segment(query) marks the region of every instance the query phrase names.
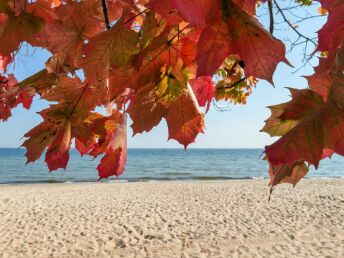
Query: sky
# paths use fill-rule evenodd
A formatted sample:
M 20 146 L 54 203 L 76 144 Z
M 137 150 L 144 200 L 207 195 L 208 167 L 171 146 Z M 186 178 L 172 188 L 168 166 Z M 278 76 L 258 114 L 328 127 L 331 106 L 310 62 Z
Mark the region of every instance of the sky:
M 229 111 L 221 112 L 212 107 L 205 116 L 205 133 L 198 136 L 195 143 L 191 144 L 188 148 L 262 148 L 266 145 L 273 143 L 276 139 L 259 130 L 264 126 L 264 121 L 269 117 L 270 112 L 267 106 L 278 104 L 290 100 L 289 92 L 285 87 L 302 88 L 307 88 L 307 82 L 302 76 L 311 74 L 314 70 L 308 65 L 294 72 L 302 66 L 303 50 L 303 45 L 287 54 L 287 58 L 294 68 L 282 63 L 278 65 L 273 78 L 274 86 L 262 79 L 249 97 L 246 105 L 230 105 Z M 36 112 L 48 107 L 48 103 L 35 97 L 31 108 L 28 112 L 20 106 L 12 111 L 12 117 L 5 123 L 0 122 L 0 147 L 19 147 L 23 141 L 22 136 L 28 131 L 42 121 L 40 117 Z M 15 65 L 10 70 L 20 81 L 44 68 L 44 63 L 50 55 L 47 51 L 24 46 L 16 56 Z M 164 119 L 161 124 L 148 133 L 141 134 L 131 137 L 132 131 L 128 126 L 128 148 L 183 148 L 180 144 L 172 140 L 168 141 L 168 131 Z M 316 36 L 315 32 L 320 29 L 326 20 L 325 17 L 305 20 L 297 29 L 311 38 Z M 274 36 L 286 42 L 295 39 L 296 35 L 288 26 L 276 24 Z M 317 15 L 316 6 L 311 8 L 303 8 L 294 13 L 298 16 L 303 17 L 310 14 Z M 268 24 L 268 18 L 266 9 L 263 5 L 258 11 L 259 20 L 264 25 Z M 317 58 L 312 61 L 313 66 L 317 64 Z M 299 20 L 299 18 L 286 14 L 295 20 Z M 225 102 L 218 105 L 227 106 Z M 276 16 L 277 23 L 281 20 Z M 284 3 L 292 1 L 281 1 Z

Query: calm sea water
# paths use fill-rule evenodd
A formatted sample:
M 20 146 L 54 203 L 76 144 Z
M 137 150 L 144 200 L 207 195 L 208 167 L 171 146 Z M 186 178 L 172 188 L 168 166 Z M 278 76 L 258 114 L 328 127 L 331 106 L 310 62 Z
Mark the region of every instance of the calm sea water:
M 120 176 L 119 180 L 134 181 L 167 180 L 200 180 L 233 179 L 248 179 L 263 178 L 267 177 L 267 164 L 260 158 L 262 151 L 261 149 L 190 149 L 186 151 L 179 149 L 130 149 L 128 152 L 128 161 L 124 175 Z M 0 183 L 39 183 L 46 182 L 50 183 L 61 182 L 95 182 L 98 178 L 96 169 L 99 159 L 93 160 L 89 157 L 82 157 L 74 150 L 72 151 L 67 171 L 61 170 L 53 172 L 49 174 L 43 159 L 32 164 L 25 166 L 25 149 L 9 149 L 0 149 Z M 344 157 L 335 156 L 330 160 L 326 160 L 321 163 L 320 168 L 316 171 L 312 169 L 307 177 L 319 177 L 323 178 L 334 177 L 344 177 Z M 103 181 L 114 180 L 118 180 L 113 178 Z

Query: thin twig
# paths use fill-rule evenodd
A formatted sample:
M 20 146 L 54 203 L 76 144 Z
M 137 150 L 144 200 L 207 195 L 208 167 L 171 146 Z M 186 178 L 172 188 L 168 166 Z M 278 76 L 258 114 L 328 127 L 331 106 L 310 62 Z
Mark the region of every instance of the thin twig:
M 316 46 L 318 45 L 313 41 L 313 40 L 299 32 L 290 22 L 287 18 L 282 10 L 278 4 L 276 0 L 274 0 L 274 2 L 278 10 L 278 12 L 280 12 L 282 16 L 285 21 L 289 26 L 295 33 L 302 38 L 303 38 L 312 43 Z
M 168 42 L 168 45 L 172 43 L 171 42 L 177 37 L 179 38 L 180 34 L 187 28 L 189 27 L 189 25 L 185 25 L 187 26 L 183 27 L 180 31 L 178 26 L 178 33 L 173 36 Z
M 227 106 L 218 106 L 213 98 L 212 103 L 213 105 L 216 110 L 220 112 L 225 112 L 230 111 L 230 104 L 227 104 Z
M 106 26 L 106 27 L 109 31 L 110 27 L 110 24 L 108 14 L 106 3 L 106 0 L 102 0 L 101 2 L 102 4 L 102 8 L 105 22 Z
M 245 80 L 247 79 L 244 77 L 239 80 L 228 86 L 218 87 L 217 86 L 216 90 L 225 89 L 231 89 L 233 88 Z

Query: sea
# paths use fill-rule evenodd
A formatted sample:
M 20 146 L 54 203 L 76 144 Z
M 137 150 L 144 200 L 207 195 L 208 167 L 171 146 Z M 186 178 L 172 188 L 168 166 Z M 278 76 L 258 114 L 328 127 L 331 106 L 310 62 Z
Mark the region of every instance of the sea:
M 250 180 L 268 178 L 267 163 L 262 160 L 263 149 L 189 149 L 185 151 L 182 149 L 128 149 L 128 160 L 125 173 L 117 178 L 113 177 L 101 181 L 108 182 L 162 181 L 207 180 L 234 180 L 245 179 Z M 19 184 L 52 183 L 96 182 L 98 177 L 96 168 L 99 162 L 100 158 L 94 160 L 88 156 L 80 157 L 79 153 L 75 150 L 71 151 L 69 163 L 66 171 L 62 169 L 49 173 L 43 158 L 41 160 L 25 165 L 26 161 L 25 156 L 25 149 L 21 148 L 0 148 L 0 184 Z M 344 158 L 339 156 L 333 156 L 331 160 L 329 159 L 322 161 L 318 170 L 311 169 L 306 178 L 344 178 Z

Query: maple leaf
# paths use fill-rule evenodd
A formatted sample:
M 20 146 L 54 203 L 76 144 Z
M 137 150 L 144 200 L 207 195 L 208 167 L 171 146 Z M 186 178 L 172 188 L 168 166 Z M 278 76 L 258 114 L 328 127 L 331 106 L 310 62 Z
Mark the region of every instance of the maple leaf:
M 245 11 L 250 15 L 255 15 L 258 3 L 264 3 L 268 0 L 243 0 L 245 1 L 239 0 L 233 0 L 234 3 L 238 5 L 241 9 Z
M 319 44 L 317 50 L 322 51 L 319 64 L 313 75 L 306 76 L 310 89 L 301 91 L 296 90 L 292 90 L 292 101 L 276 106 L 276 110 L 272 112 L 272 117 L 268 119 L 264 131 L 270 133 L 272 129 L 277 128 L 279 134 L 283 137 L 265 149 L 271 166 L 276 166 L 285 171 L 286 167 L 290 170 L 291 166 L 297 162 L 304 160 L 317 167 L 320 160 L 331 156 L 334 152 L 343 156 L 344 150 L 344 103 L 342 97 L 344 93 L 343 59 L 344 49 L 342 42 L 342 27 L 341 18 L 343 15 L 342 1 L 331 1 L 323 0 L 321 2 L 323 10 L 329 10 L 329 16 L 328 21 L 318 33 L 319 37 Z M 297 182 L 300 174 L 296 174 L 292 179 Z M 293 125 L 286 130 L 278 130 L 280 128 L 284 129 L 287 124 Z
M 195 25 L 202 26 L 204 25 L 213 19 L 212 14 L 212 13 L 217 11 L 218 10 L 213 10 L 218 8 L 218 1 L 206 0 L 199 0 L 201 1 L 191 0 L 186 1 L 180 0 L 175 0 L 171 1 L 173 2 L 176 8 L 183 18 L 187 21 L 192 25 L 195 26 Z
M 150 131 L 154 126 L 158 125 L 166 113 L 166 108 L 158 100 L 155 89 L 155 85 L 153 83 L 149 83 L 149 84 L 142 88 L 138 90 L 130 104 L 127 110 L 127 112 L 134 123 L 130 126 L 133 130 L 134 135 L 138 133 L 141 133 L 145 131 Z
M 277 105 L 268 107 L 270 109 L 271 113 L 271 117 L 269 118 L 265 121 L 265 125 L 261 130 L 262 132 L 266 132 L 267 133 L 271 136 L 282 136 L 286 134 L 289 131 L 296 125 L 297 125 L 297 122 L 293 120 L 284 120 L 280 119 L 280 117 L 283 113 L 284 112 L 285 104 L 281 104 Z
M 22 83 L 18 83 L 13 74 L 9 74 L 8 78 L 4 77 L 5 76 L 0 76 L 0 119 L 6 121 L 11 115 L 11 109 L 16 107 L 20 104 L 22 104 L 24 108 L 29 109 L 32 103 L 35 94 L 35 90 L 33 87 L 20 85 Z
M 145 5 L 149 8 L 160 14 L 165 19 L 168 24 L 177 24 L 183 21 L 182 20 L 182 19 L 177 12 L 176 6 L 174 5 L 176 4 L 169 0 L 151 0 Z
M 64 112 L 60 105 L 54 105 L 40 112 L 40 115 L 43 117 L 44 121 L 32 129 L 23 136 L 27 138 L 22 145 L 28 150 L 25 155 L 27 158 L 27 163 L 33 162 L 40 158 L 44 151 L 48 148 L 46 155 L 45 161 L 49 167 L 49 171 L 55 170 L 59 168 L 66 168 L 69 156 L 69 150 L 71 138 L 71 122 Z
M 161 79 L 158 85 L 157 84 L 156 94 L 159 99 L 159 100 L 163 105 L 168 106 L 177 98 L 182 94 L 183 90 L 186 86 L 187 80 L 188 80 L 187 75 L 184 71 L 179 71 L 179 69 L 174 69 L 174 67 L 163 67 L 162 72 Z
M 5 16 L 0 19 L 0 42 L 2 42 L 0 45 L 0 54 L 3 56 L 8 56 L 14 51 L 18 49 L 19 45 L 22 41 L 30 41 L 33 35 L 38 32 L 43 28 L 44 22 L 42 18 L 38 17 L 30 13 L 22 12 L 16 16 L 11 13 Z
M 316 92 L 323 97 L 324 101 L 326 101 L 333 85 L 339 85 L 343 83 L 343 77 L 341 73 L 344 71 L 344 64 L 339 60 L 343 59 L 341 57 L 344 53 L 344 45 L 340 48 L 335 49 L 337 50 L 326 54 L 325 56 L 320 58 L 319 65 L 315 69 L 315 73 L 309 76 L 305 76 L 311 89 Z
M 28 137 L 30 139 L 25 140 L 22 146 L 24 146 L 27 150 L 25 155 L 27 158 L 27 163 L 33 162 L 39 159 L 42 154 L 48 145 L 52 142 L 54 136 L 54 130 L 52 130 L 53 126 L 51 125 L 46 122 L 40 124 L 32 129 L 24 135 L 24 137 Z
M 217 15 L 216 22 L 205 27 L 202 32 L 199 40 L 197 54 L 198 67 L 197 76 L 208 75 L 212 75 L 229 55 L 238 55 L 245 63 L 245 74 L 251 76 L 267 80 L 272 84 L 272 77 L 273 73 L 276 68 L 278 63 L 282 61 L 289 64 L 285 57 L 285 47 L 282 42 L 276 39 L 263 28 L 257 21 L 257 20 L 239 8 L 236 4 L 228 1 L 228 12 L 224 18 L 220 12 Z M 214 47 L 218 51 L 213 51 Z
M 140 30 L 141 37 L 140 38 L 140 43 L 142 47 L 143 48 L 147 47 L 150 43 L 152 43 L 155 38 L 162 32 L 165 26 L 165 23 L 162 18 L 157 18 L 155 13 L 151 11 L 147 12 L 146 17 L 144 21 Z
M 78 136 L 80 138 L 90 136 L 89 128 L 89 124 L 85 123 L 89 114 L 81 110 L 77 106 L 81 102 L 77 99 L 73 106 L 63 103 L 49 106 L 51 107 L 40 112 L 40 114 L 44 121 L 35 127 L 23 136 L 27 138 L 24 142 L 22 146 L 26 147 L 27 151 L 25 155 L 27 158 L 27 163 L 36 161 L 43 153 L 47 149 L 45 156 L 45 161 L 47 164 L 50 172 L 59 168 L 67 169 L 66 168 L 69 158 L 69 151 L 71 139 Z
M 88 80 L 93 83 L 104 84 L 109 76 L 109 71 L 112 65 L 123 66 L 127 65 L 133 55 L 138 52 L 137 46 L 138 38 L 137 32 L 129 29 L 119 22 L 109 30 L 101 33 L 91 39 L 89 43 L 85 46 L 83 51 L 86 56 L 82 65 L 87 79 Z
M 270 190 L 269 201 L 274 188 L 274 186 L 275 186 L 282 183 L 287 183 L 292 184 L 294 188 L 298 182 L 304 177 L 306 176 L 309 170 L 307 166 L 304 161 L 297 161 L 290 165 L 288 164 L 276 166 L 274 166 L 270 164 L 269 167 L 269 174 L 270 180 L 269 185 L 271 186 Z
M 55 82 L 55 86 L 41 94 L 43 98 L 49 101 L 56 101 L 62 104 L 73 105 L 77 101 L 79 102 L 83 109 L 89 110 L 93 110 L 97 106 L 102 103 L 98 99 L 93 97 L 97 90 L 93 86 L 86 82 L 82 82 L 79 77 L 75 76 L 74 78 L 69 77 L 66 75 L 59 75 Z
M 76 67 L 80 67 L 82 54 L 82 50 L 85 40 L 88 39 L 102 31 L 104 26 L 103 22 L 95 20 L 94 18 L 99 13 L 95 7 L 84 2 L 80 2 L 67 6 L 63 5 L 56 9 L 56 13 L 59 19 L 51 20 L 53 21 L 47 23 L 42 31 L 34 36 L 34 39 L 29 42 L 35 46 L 42 46 L 44 47 L 54 54 L 47 62 L 47 69 L 51 72 L 58 72 L 62 69 L 66 69 L 68 71 L 73 71 Z
M 183 144 L 185 149 L 186 149 L 189 144 L 195 141 L 195 139 L 199 133 L 203 133 L 204 126 L 203 115 L 200 110 L 195 96 L 190 85 L 186 88 L 181 95 L 171 104 L 167 111 L 165 118 L 168 126 L 169 134 L 169 139 L 174 139 Z
M 195 79 L 190 80 L 189 82 L 197 99 L 199 106 L 204 107 L 206 107 L 206 113 L 209 110 L 211 101 L 213 97 L 214 91 L 214 85 L 212 81 L 210 76 L 202 76 Z
M 108 94 L 104 100 L 104 104 L 112 101 L 116 102 L 118 110 L 121 108 L 120 102 L 127 102 L 129 95 L 131 89 L 136 89 L 140 87 L 140 81 L 142 78 L 137 72 L 134 68 L 127 68 L 121 69 L 117 69 L 111 70 L 108 80 Z
M 0 106 L 1 110 L 0 115 L 0 119 L 7 120 L 11 114 L 11 109 L 17 107 L 18 104 L 22 104 L 24 108 L 29 109 L 33 100 L 34 95 L 37 93 L 41 95 L 41 96 L 56 83 L 56 75 L 47 73 L 47 70 L 44 69 L 33 75 L 18 83 L 17 82 L 13 75 L 10 74 L 8 78 L 4 77 L 0 77 L 2 82 L 0 86 Z
M 83 156 L 89 153 L 90 151 L 93 147 L 93 142 L 90 143 L 92 144 L 84 144 L 79 138 L 75 138 L 75 147 L 79 152 L 81 156 Z
M 339 46 L 343 44 L 344 30 L 344 25 L 342 19 L 344 15 L 344 2 L 340 0 L 331 0 L 333 1 L 326 0 L 322 0 L 321 3 L 322 7 L 326 9 L 329 13 L 328 19 L 326 23 L 318 33 L 319 40 L 317 48 L 318 51 L 333 51 Z
M 114 0 L 116 1 L 109 0 L 111 1 L 107 1 L 107 8 L 109 20 L 111 22 L 113 22 L 117 20 L 121 17 L 123 13 L 123 9 L 124 5 L 123 1 Z M 99 2 L 98 5 L 99 7 Z
M 308 168 L 303 161 L 298 161 L 291 165 L 292 166 L 288 165 L 274 166 L 270 165 L 269 172 L 270 181 L 269 184 L 272 188 L 278 184 L 283 183 L 289 183 L 293 185 L 295 187 L 296 184 L 307 174 L 309 170 Z
M 161 34 L 154 39 L 147 47 L 136 56 L 135 61 L 135 65 L 136 69 L 140 71 L 143 75 L 152 73 L 157 74 L 163 69 L 171 68 L 173 65 L 177 65 L 179 70 L 184 68 L 182 62 L 188 63 L 192 63 L 192 49 L 190 52 L 190 44 L 193 44 L 188 41 L 183 41 L 182 39 L 175 37 L 179 35 L 178 32 L 172 33 L 168 30 L 164 30 Z
M 228 30 L 225 26 L 217 25 L 212 26 L 207 26 L 201 33 L 197 48 L 197 62 L 198 64 L 197 77 L 204 76 L 210 76 L 214 74 L 223 62 L 231 53 L 230 44 L 229 46 Z M 217 49 L 217 52 L 212 50 Z
M 25 5 L 26 12 L 30 13 L 34 13 L 36 16 L 40 17 L 47 23 L 51 22 L 57 19 L 58 19 L 58 17 L 53 8 L 58 6 L 62 3 L 58 0 L 52 0 L 54 1 L 46 0 L 37 0 L 35 1 Z
M 78 124 L 73 126 L 74 130 L 73 135 L 75 138 L 75 147 L 79 152 L 81 156 L 88 154 L 92 151 L 94 158 L 105 151 L 105 147 L 103 148 L 100 147 L 103 142 L 105 144 L 107 133 L 105 126 L 105 122 L 109 119 L 102 115 L 95 112 L 93 112 L 88 114 L 90 115 L 84 119 L 82 124 Z
M 196 39 L 192 37 L 188 38 L 185 37 L 180 39 L 175 46 L 172 46 L 177 52 L 185 65 L 188 65 L 192 67 L 196 61 L 197 55 L 197 41 L 199 38 L 199 34 L 197 31 L 193 36 L 197 38 Z
M 67 164 L 69 159 L 69 151 L 71 140 L 71 122 L 68 120 L 66 120 L 61 127 L 59 127 L 55 137 L 51 144 L 49 146 L 46 153 L 45 161 L 48 165 L 49 171 L 52 171 L 61 168 L 66 169 Z
M 324 101 L 326 101 L 328 96 L 331 84 L 331 76 L 327 72 L 325 73 L 316 73 L 312 75 L 308 76 L 305 76 L 311 89 L 316 92 L 323 97 Z
M 112 134 L 107 150 L 104 156 L 101 160 L 97 168 L 99 175 L 100 179 L 109 177 L 113 175 L 117 177 L 124 172 L 125 164 L 127 160 L 127 146 L 126 123 L 126 116 L 124 115 L 122 119 Z
M 282 120 L 294 120 L 297 124 L 291 129 L 287 131 L 285 135 L 270 146 L 266 146 L 265 151 L 269 161 L 273 165 L 291 164 L 299 160 L 304 160 L 312 164 L 317 168 L 321 159 L 323 158 L 323 153 L 324 149 L 329 148 L 340 155 L 344 154 L 344 110 L 337 106 L 336 103 L 330 102 L 325 103 L 320 95 L 310 90 L 295 90 L 291 90 L 293 100 L 283 105 L 283 112 L 278 118 Z
M 231 54 L 237 54 L 245 63 L 245 74 L 251 76 L 269 81 L 273 85 L 272 76 L 279 62 L 284 62 L 289 64 L 288 60 L 285 57 L 285 47 L 283 43 L 276 39 L 263 28 L 255 19 L 256 18 L 247 17 L 247 14 L 241 13 L 238 11 L 235 17 L 228 22 L 228 28 L 238 28 L 238 30 L 233 32 L 229 47 L 231 50 Z M 248 38 L 243 43 L 241 38 Z

